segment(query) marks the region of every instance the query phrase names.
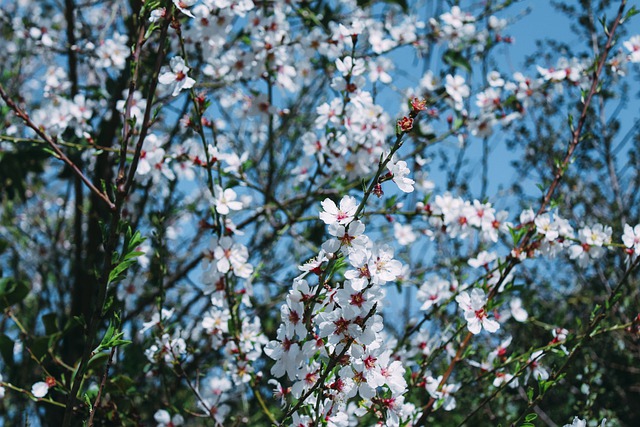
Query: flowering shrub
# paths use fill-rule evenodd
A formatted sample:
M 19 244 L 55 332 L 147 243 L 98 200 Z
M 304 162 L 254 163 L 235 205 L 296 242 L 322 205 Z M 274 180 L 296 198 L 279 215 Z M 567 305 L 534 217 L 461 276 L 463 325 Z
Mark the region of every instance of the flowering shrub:
M 513 34 L 523 16 L 511 1 L 459 2 L 352 1 L 154 0 L 121 2 L 23 1 L 2 3 L 3 72 L 0 76 L 0 195 L 3 207 L 0 220 L 0 404 L 6 425 L 266 425 L 323 426 L 382 425 L 637 425 L 639 339 L 640 171 L 637 121 L 631 126 L 640 57 L 640 35 L 633 34 L 635 7 L 622 0 L 556 5 L 555 14 L 565 13 L 582 45 L 548 41 L 515 72 L 500 53 L 519 48 Z

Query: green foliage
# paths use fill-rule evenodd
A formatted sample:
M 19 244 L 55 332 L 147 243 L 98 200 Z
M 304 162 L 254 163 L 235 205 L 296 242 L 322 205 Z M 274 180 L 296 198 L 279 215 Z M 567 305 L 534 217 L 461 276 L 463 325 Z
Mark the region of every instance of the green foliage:
M 136 249 L 146 240 L 138 231 L 132 234 L 131 228 L 127 226 L 122 253 L 114 252 L 112 256 L 112 263 L 113 267 L 109 275 L 108 283 L 113 283 L 121 280 L 124 278 L 126 270 L 132 265 L 137 262 L 137 257 L 144 254 Z
M 132 343 L 130 340 L 123 340 L 124 332 L 119 331 L 121 324 L 121 320 L 119 314 L 114 314 L 114 318 L 110 322 L 106 332 L 101 342 L 96 349 L 94 349 L 93 353 L 97 353 L 109 349 L 125 345 Z
M 2 278 L 0 281 L 0 310 L 3 310 L 24 300 L 29 293 L 29 287 L 25 282 L 17 280 L 13 278 Z

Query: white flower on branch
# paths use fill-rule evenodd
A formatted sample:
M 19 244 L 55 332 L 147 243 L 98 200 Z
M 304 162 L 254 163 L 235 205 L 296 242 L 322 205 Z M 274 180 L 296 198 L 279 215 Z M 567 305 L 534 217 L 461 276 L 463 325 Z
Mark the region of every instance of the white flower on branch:
M 176 96 L 184 89 L 189 89 L 193 87 L 196 81 L 187 75 L 190 69 L 191 68 L 187 67 L 183 58 L 177 56 L 170 59 L 170 71 L 166 71 L 161 74 L 158 79 L 159 83 L 166 85 L 173 85 L 173 91 L 172 96 Z

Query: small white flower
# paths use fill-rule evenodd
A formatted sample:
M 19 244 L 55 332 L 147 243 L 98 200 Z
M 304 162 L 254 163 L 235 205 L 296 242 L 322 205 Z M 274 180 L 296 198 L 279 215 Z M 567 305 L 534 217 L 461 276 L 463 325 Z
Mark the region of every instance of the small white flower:
M 166 85 L 174 84 L 172 96 L 176 96 L 184 89 L 189 89 L 194 86 L 195 80 L 187 76 L 187 74 L 190 68 L 186 66 L 184 59 L 178 56 L 171 58 L 170 67 L 171 71 L 166 71 L 159 76 L 159 83 Z
M 355 59 L 349 56 L 348 56 L 343 59 L 345 60 L 337 59 L 336 62 L 336 68 L 341 72 L 344 77 L 350 75 L 357 76 L 362 74 L 366 71 L 364 59 Z
M 526 310 L 522 306 L 522 300 L 519 298 L 514 298 L 509 303 L 511 314 L 516 321 L 521 322 L 525 322 L 528 318 L 528 314 Z
M 159 409 L 154 415 L 154 420 L 158 423 L 157 427 L 175 427 L 180 426 L 184 424 L 184 418 L 179 414 L 177 414 L 172 417 L 170 416 L 169 412 L 163 409 Z
M 405 161 L 399 161 L 395 163 L 391 161 L 386 165 L 392 175 L 392 179 L 397 185 L 400 190 L 406 193 L 410 193 L 414 191 L 413 185 L 415 181 L 406 177 L 410 172 Z
M 46 382 L 40 382 L 34 383 L 31 389 L 31 392 L 35 398 L 42 398 L 46 396 L 48 394 L 49 386 Z
M 405 246 L 410 244 L 414 242 L 417 238 L 416 234 L 414 233 L 412 228 L 410 224 L 405 225 L 395 222 L 394 225 L 394 236 L 400 245 Z
M 626 49 L 630 51 L 628 58 L 629 58 L 629 62 L 635 63 L 640 61 L 640 35 L 635 35 L 625 42 L 623 44 Z
M 174 5 L 183 13 L 188 16 L 192 18 L 196 18 L 188 8 L 192 6 L 196 3 L 197 0 L 173 0 Z
M 448 74 L 445 78 L 445 88 L 446 92 L 451 98 L 454 102 L 454 106 L 456 110 L 461 110 L 463 106 L 463 100 L 469 96 L 470 92 L 470 88 L 465 83 L 464 77 L 458 75 L 454 76 Z
M 351 196 L 346 196 L 341 199 L 338 207 L 331 199 L 327 198 L 321 204 L 324 209 L 324 212 L 320 212 L 319 217 L 325 224 L 329 225 L 334 223 L 338 223 L 342 225 L 348 224 L 352 221 L 357 209 L 357 204 L 355 198 Z
M 489 319 L 485 307 L 487 299 L 483 290 L 475 288 L 471 291 L 471 295 L 465 291 L 461 293 L 456 297 L 456 301 L 463 310 L 468 329 L 472 334 L 478 334 L 484 326 L 484 329 L 491 333 L 495 332 L 500 328 L 500 324 L 496 320 Z
M 588 425 L 587 424 L 586 420 L 584 420 L 580 419 L 576 416 L 571 424 L 566 424 L 562 427 L 585 427 Z
M 622 239 L 624 245 L 631 250 L 633 250 L 634 255 L 640 255 L 640 224 L 633 227 L 625 223 L 624 232 Z
M 216 196 L 214 202 L 217 212 L 222 215 L 228 215 L 231 209 L 236 211 L 241 210 L 243 206 L 242 202 L 236 200 L 237 196 L 234 190 L 229 188 L 223 190 L 220 186 L 216 186 L 215 189 Z

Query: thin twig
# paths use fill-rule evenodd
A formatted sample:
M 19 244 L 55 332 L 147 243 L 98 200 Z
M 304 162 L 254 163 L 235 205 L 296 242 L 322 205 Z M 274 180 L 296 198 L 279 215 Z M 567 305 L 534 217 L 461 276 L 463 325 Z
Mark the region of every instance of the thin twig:
M 53 138 L 48 135 L 31 120 L 28 114 L 17 105 L 9 96 L 2 85 L 0 83 L 0 96 L 5 102 L 26 125 L 37 133 L 51 148 L 55 152 L 56 156 L 71 168 L 75 175 L 79 177 L 83 181 L 86 186 L 106 203 L 111 211 L 115 210 L 115 204 L 111 201 L 107 195 L 100 191 L 64 153 Z
M 102 394 L 106 381 L 108 377 L 109 369 L 112 363 L 113 357 L 116 351 L 116 347 L 112 347 L 110 353 L 109 358 L 106 365 L 104 374 L 97 394 L 96 399 L 90 411 L 90 415 L 87 426 L 90 427 L 93 425 L 93 420 L 96 409 L 99 406 Z

